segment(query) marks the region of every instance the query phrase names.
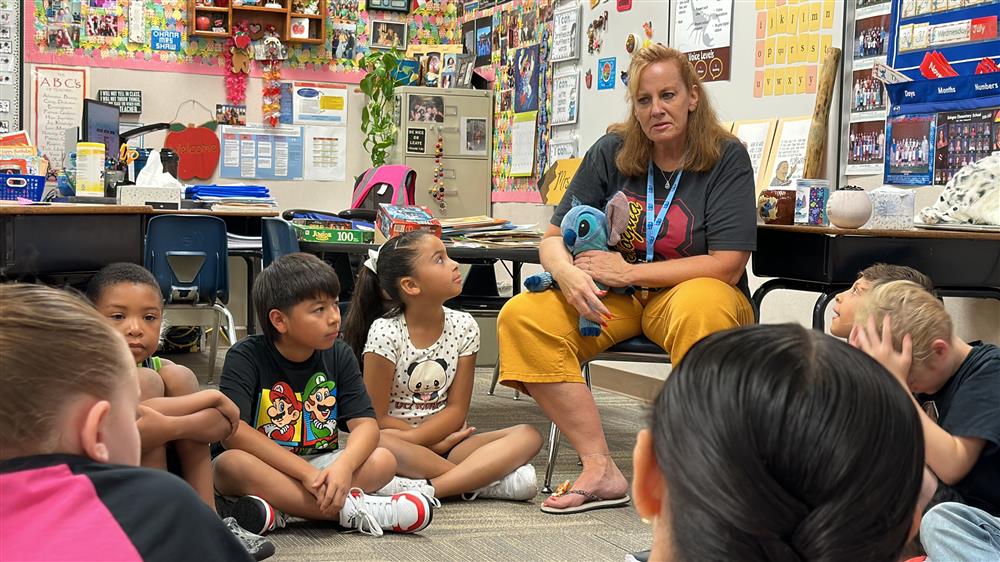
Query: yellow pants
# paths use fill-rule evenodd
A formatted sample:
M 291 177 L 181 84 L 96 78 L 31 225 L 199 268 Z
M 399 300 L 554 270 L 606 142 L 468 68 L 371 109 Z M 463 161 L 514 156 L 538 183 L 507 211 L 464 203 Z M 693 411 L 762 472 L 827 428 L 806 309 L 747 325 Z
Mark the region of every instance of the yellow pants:
M 696 278 L 648 295 L 644 300 L 638 292 L 632 297 L 610 292 L 602 300 L 614 317 L 597 337 L 581 336 L 578 327 L 578 313 L 566 300 L 560 291 L 524 292 L 509 300 L 499 313 L 497 324 L 500 364 L 500 383 L 524 392 L 524 383 L 583 382 L 580 363 L 621 341 L 643 334 L 669 352 L 673 364 L 677 364 L 692 346 L 703 337 L 715 332 L 755 322 L 752 306 L 737 288 L 712 278 Z

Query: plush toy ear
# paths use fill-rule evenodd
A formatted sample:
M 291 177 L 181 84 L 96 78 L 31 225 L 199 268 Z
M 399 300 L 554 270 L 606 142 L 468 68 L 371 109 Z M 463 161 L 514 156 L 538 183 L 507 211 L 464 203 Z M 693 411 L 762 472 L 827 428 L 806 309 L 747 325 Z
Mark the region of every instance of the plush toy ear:
M 608 246 L 616 246 L 625 230 L 627 229 L 629 217 L 629 201 L 622 191 L 618 191 L 607 203 L 605 212 L 607 217 L 608 241 Z

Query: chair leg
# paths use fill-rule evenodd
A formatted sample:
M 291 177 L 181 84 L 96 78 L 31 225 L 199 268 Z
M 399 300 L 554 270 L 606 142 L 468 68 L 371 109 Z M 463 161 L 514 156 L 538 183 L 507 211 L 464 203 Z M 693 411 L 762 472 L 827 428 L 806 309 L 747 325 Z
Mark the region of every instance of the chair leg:
M 493 396 L 495 393 L 495 389 L 498 383 L 499 376 L 500 362 L 498 357 L 496 362 L 490 387 L 487 395 Z
M 592 390 L 592 383 L 591 378 L 590 363 L 588 362 L 583 365 L 582 370 L 582 374 L 584 378 L 586 384 L 588 388 Z
M 542 490 L 544 493 L 551 494 L 553 491 L 551 484 L 552 477 L 560 443 L 560 430 L 553 421 L 550 425 L 549 444 L 549 450 L 544 482 Z
M 230 346 L 234 345 L 237 341 L 237 337 L 234 318 L 228 308 L 220 304 L 217 304 L 213 307 L 222 314 L 226 322 L 227 336 Z
M 210 384 L 214 383 L 215 366 L 218 347 L 219 332 L 221 328 L 222 320 L 222 315 L 221 311 L 217 311 L 216 319 L 215 319 L 210 340 L 210 344 L 208 366 L 208 378 L 207 383 Z

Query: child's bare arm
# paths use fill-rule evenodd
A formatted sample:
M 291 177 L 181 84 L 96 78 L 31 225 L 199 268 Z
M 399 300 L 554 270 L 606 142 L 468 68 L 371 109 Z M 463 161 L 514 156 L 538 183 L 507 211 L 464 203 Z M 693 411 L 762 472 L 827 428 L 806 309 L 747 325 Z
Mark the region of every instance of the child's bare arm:
M 203 410 L 216 409 L 229 421 L 233 429 L 239 420 L 239 411 L 236 405 L 222 393 L 216 390 L 205 390 L 190 394 L 179 396 L 156 398 L 144 401 L 143 405 L 148 407 L 168 416 L 181 416 L 196 413 Z
M 925 442 L 925 458 L 927 465 L 931 468 L 941 481 L 948 485 L 954 485 L 961 481 L 975 465 L 985 445 L 985 439 L 951 435 L 932 420 L 914 399 L 914 405 L 918 409 L 921 420 Z
M 410 442 L 426 446 L 432 446 L 441 442 L 462 428 L 465 423 L 468 413 L 474 381 L 476 354 L 459 357 L 455 378 L 448 391 L 447 405 L 444 409 L 428 417 L 416 428 L 407 427 L 407 431 L 400 431 L 399 437 Z
M 232 432 L 232 427 L 226 418 L 217 409 L 205 409 L 192 414 L 180 416 L 169 416 L 144 405 L 140 405 L 141 418 L 137 421 L 142 449 L 147 450 L 164 445 L 169 442 L 179 440 L 190 440 L 208 444 L 228 437 Z
M 323 512 L 333 514 L 339 512 L 345 501 L 346 495 L 350 489 L 353 475 L 367 460 L 379 443 L 379 426 L 373 418 L 355 418 L 347 422 L 350 433 L 350 438 L 342 453 L 337 457 L 335 461 L 319 473 L 309 488 L 319 500 L 319 507 Z

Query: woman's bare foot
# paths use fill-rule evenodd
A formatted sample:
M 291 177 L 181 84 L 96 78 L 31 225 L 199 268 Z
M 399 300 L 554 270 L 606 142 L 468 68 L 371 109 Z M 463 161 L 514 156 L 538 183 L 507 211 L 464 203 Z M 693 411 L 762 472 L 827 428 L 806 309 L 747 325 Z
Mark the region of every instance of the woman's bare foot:
M 600 455 L 589 458 L 585 458 L 583 470 L 570 489 L 586 491 L 603 499 L 615 499 L 623 497 L 628 493 L 629 484 L 610 456 Z M 569 494 L 557 497 L 552 495 L 543 502 L 542 506 L 560 509 L 579 506 L 588 501 L 583 495 L 575 494 Z

